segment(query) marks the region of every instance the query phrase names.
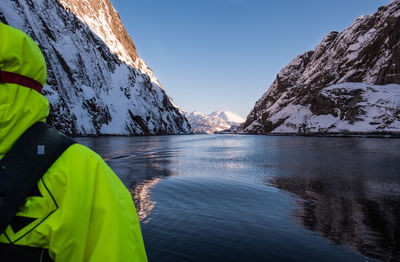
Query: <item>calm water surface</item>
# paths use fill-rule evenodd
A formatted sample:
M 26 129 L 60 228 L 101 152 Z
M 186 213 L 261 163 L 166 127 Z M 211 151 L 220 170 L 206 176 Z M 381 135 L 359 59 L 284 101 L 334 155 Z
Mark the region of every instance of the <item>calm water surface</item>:
M 400 139 L 344 138 L 290 137 L 222 135 L 192 135 L 187 136 L 77 138 L 79 142 L 92 148 L 102 156 L 118 175 L 132 193 L 141 222 L 143 236 L 150 261 L 400 261 Z

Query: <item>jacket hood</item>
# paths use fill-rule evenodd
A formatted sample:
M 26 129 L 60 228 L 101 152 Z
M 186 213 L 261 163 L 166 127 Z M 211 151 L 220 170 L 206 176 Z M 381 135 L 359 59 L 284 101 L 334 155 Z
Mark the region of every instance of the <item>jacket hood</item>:
M 49 104 L 46 98 L 35 90 L 15 84 L 3 83 L 0 82 L 0 160 L 4 157 L 5 153 L 11 148 L 16 141 L 30 126 L 39 121 L 44 121 L 49 113 Z M 44 58 L 39 48 L 31 38 L 21 31 L 1 23 L 0 24 L 0 70 L 19 74 L 33 79 L 44 85 L 47 79 L 47 70 Z

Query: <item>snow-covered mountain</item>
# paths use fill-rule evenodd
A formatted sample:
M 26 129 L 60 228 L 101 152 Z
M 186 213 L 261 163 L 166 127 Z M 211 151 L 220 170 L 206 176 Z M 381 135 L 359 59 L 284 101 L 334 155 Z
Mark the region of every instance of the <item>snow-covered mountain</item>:
M 256 103 L 254 108 L 240 127 L 239 132 L 250 133 L 366 133 L 400 133 L 400 1 L 393 1 L 389 5 L 380 7 L 375 14 L 362 16 L 355 20 L 353 24 L 340 33 L 334 32 L 329 33 L 315 49 L 298 56 L 289 64 L 279 72 L 276 79 L 263 96 Z
M 207 115 L 203 113 L 194 111 L 190 113 L 184 113 L 189 122 L 192 128 L 193 133 L 202 134 L 212 134 L 226 130 L 231 130 L 229 129 L 235 130 L 239 125 L 245 121 L 243 118 L 229 111 L 223 110 L 218 110 Z
M 216 117 L 223 119 L 224 121 L 230 125 L 237 125 L 242 123 L 246 120 L 245 119 L 238 115 L 229 111 L 225 110 L 217 110 L 217 111 L 210 113 L 209 116 Z
M 45 57 L 48 68 L 48 80 L 43 92 L 50 102 L 50 115 L 48 120 L 50 124 L 67 133 L 75 135 L 102 134 L 144 135 L 155 134 L 181 134 L 190 132 L 190 125 L 180 111 L 172 102 L 150 68 L 137 54 L 135 45 L 125 29 L 117 12 L 108 0 L 34 0 L 0 0 L 0 21 L 22 30 L 32 37 L 40 47 Z

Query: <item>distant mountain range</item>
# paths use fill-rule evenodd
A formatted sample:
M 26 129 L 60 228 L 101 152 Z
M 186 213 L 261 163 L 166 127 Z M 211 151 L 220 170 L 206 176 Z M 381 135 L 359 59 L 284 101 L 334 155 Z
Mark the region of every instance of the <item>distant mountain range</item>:
M 245 121 L 245 119 L 236 114 L 229 111 L 223 110 L 218 110 L 207 115 L 203 113 L 194 111 L 195 112 L 187 113 L 186 111 L 185 115 L 189 122 L 192 128 L 193 133 L 200 134 L 212 134 L 225 131 L 226 132 L 235 132 L 238 126 Z
M 263 96 L 259 99 L 243 124 L 239 127 L 239 133 L 266 134 L 270 133 L 311 134 L 338 134 L 359 133 L 400 134 L 400 1 L 392 1 L 389 5 L 380 7 L 375 14 L 362 16 L 356 19 L 350 26 L 340 33 L 335 31 L 328 34 L 315 49 L 298 56 L 293 61 L 280 71 L 275 80 Z
M 100 135 L 104 134 L 125 135 L 185 134 L 190 132 L 190 126 L 180 110 L 170 99 L 150 68 L 137 54 L 135 45 L 125 29 L 117 12 L 108 0 L 87 1 L 83 0 L 0 0 L 0 21 L 22 30 L 32 37 L 37 42 L 45 57 L 48 68 L 48 80 L 43 92 L 50 103 L 50 115 L 47 120 L 52 125 L 68 134 L 77 135 Z

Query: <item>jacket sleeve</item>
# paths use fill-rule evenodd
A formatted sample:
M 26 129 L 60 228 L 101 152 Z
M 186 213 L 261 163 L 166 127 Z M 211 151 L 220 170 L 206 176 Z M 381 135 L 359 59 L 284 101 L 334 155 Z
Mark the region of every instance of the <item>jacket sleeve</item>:
M 52 218 L 53 221 L 49 241 L 49 249 L 50 255 L 56 262 L 83 261 L 147 261 L 139 222 L 132 198 L 129 192 L 115 174 L 99 156 L 90 150 L 80 145 L 73 145 L 61 157 L 61 164 L 65 177 L 59 181 L 53 181 L 53 184 L 64 184 L 65 191 L 63 195 L 58 191 L 59 208 Z M 53 180 L 58 177 L 53 176 Z

